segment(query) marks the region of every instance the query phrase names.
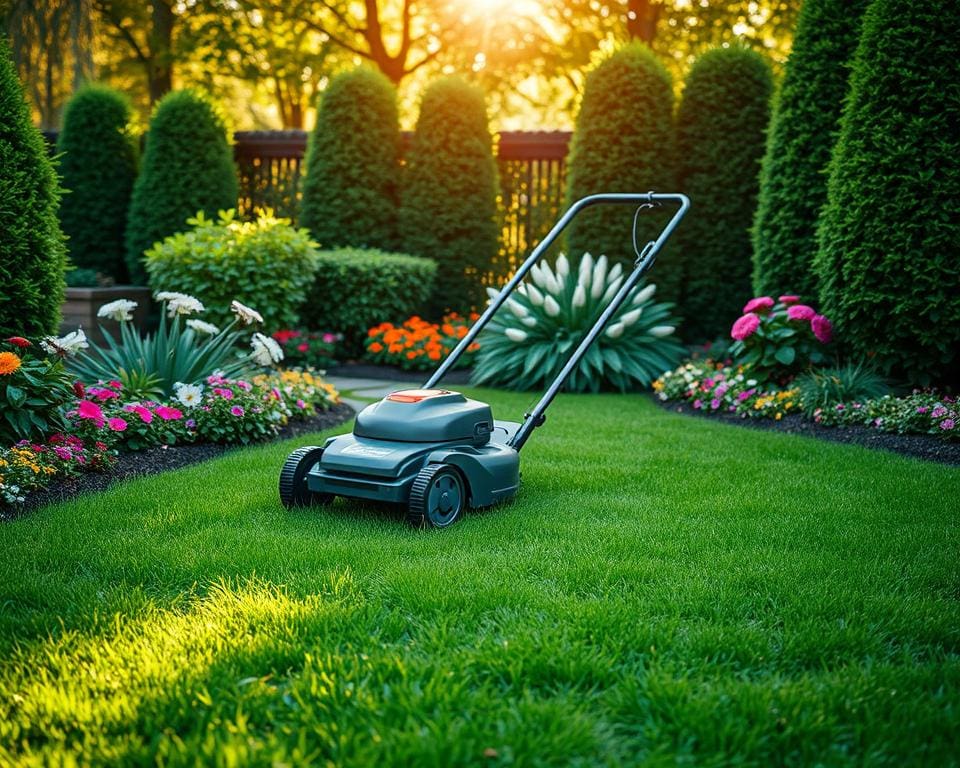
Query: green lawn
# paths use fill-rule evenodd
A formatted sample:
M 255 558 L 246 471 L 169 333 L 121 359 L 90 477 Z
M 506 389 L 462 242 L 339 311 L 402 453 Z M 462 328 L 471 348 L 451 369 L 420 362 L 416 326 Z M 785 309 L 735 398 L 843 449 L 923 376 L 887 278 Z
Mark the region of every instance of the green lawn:
M 561 396 L 523 453 L 524 484 L 515 503 L 468 517 L 448 532 L 414 532 L 384 510 L 338 503 L 331 511 L 283 511 L 276 498 L 277 469 L 295 442 L 250 449 L 178 472 L 135 481 L 0 526 L 0 763 L 280 764 L 553 765 L 811 765 L 956 765 L 960 759 L 960 471 L 845 446 L 725 426 L 665 413 L 639 396 Z M 522 413 L 532 397 L 483 391 L 503 419 Z

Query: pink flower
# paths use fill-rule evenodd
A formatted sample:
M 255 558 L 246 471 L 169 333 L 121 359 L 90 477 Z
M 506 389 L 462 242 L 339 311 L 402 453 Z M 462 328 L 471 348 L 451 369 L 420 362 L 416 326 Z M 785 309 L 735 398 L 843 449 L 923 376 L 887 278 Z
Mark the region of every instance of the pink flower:
M 797 295 L 781 295 L 778 299 L 779 302 L 788 305 L 793 304 L 799 301 L 800 297 Z
M 720 398 L 724 396 L 728 390 L 727 384 L 722 384 L 715 389 L 715 395 Z
M 152 422 L 153 418 L 153 415 L 149 409 L 139 404 L 130 404 L 124 407 L 125 412 L 137 413 L 140 418 L 143 422 L 148 424 Z
M 206 380 L 209 385 L 219 384 L 224 382 L 225 380 L 223 377 L 215 374 L 211 374 Z
M 183 414 L 179 409 L 172 407 L 162 405 L 155 408 L 155 414 L 165 421 L 174 420 L 178 420 L 182 418 Z
M 236 386 L 245 391 L 249 391 L 252 389 L 252 385 L 248 382 L 243 380 L 237 380 L 235 383 Z
M 124 431 L 127 427 L 127 423 L 124 419 L 120 418 L 110 418 L 107 423 L 109 427 L 112 431 L 120 432 Z
M 916 413 L 921 414 L 925 414 L 928 410 L 928 408 L 924 406 L 920 406 L 916 408 Z
M 107 382 L 107 386 L 118 390 L 122 389 L 122 383 L 117 380 L 112 380 Z
M 213 389 L 213 392 L 223 398 L 229 400 L 233 398 L 234 394 L 232 390 L 226 388 L 222 388 L 218 387 Z
M 738 402 L 743 402 L 748 399 L 754 394 L 756 393 L 756 388 L 752 388 L 740 393 L 737 397 Z
M 80 419 L 90 419 L 95 423 L 97 427 L 102 427 L 105 421 L 102 409 L 97 404 L 87 400 L 83 400 L 79 402 L 77 412 Z
M 119 397 L 117 393 L 109 389 L 94 387 L 89 387 L 87 393 L 93 396 L 97 401 L 104 402 L 111 399 L 115 399 Z
M 66 447 L 60 446 L 54 447 L 54 451 L 58 457 L 62 460 L 68 460 L 72 458 L 72 453 L 70 449 Z
M 801 321 L 810 321 L 816 314 L 815 310 L 807 305 L 798 304 L 788 307 L 787 312 L 788 317 L 790 320 Z
M 743 308 L 743 314 L 754 312 L 760 310 L 768 310 L 772 308 L 775 303 L 771 297 L 767 296 L 752 298 Z
M 301 409 L 306 409 L 307 406 L 305 402 L 301 399 L 297 399 L 296 402 L 296 406 Z
M 947 415 L 947 409 L 941 405 L 937 405 L 934 409 L 930 414 L 932 419 L 938 419 L 943 416 Z
M 741 341 L 747 338 L 757 331 L 760 324 L 760 320 L 759 316 L 753 313 L 746 313 L 734 323 L 731 330 L 731 337 Z
M 943 420 L 940 424 L 940 428 L 944 430 L 951 430 L 955 427 L 955 423 L 953 419 L 948 418 Z
M 98 450 L 103 451 L 107 450 L 108 448 L 107 444 L 102 442 L 103 441 L 96 441 L 95 446 Z
M 811 328 L 816 338 L 821 342 L 825 344 L 830 342 L 832 338 L 833 327 L 829 319 L 822 315 L 815 315 L 811 321 Z
M 230 410 L 231 414 L 237 417 L 243 417 L 245 412 L 242 406 L 236 406 L 232 406 Z
M 297 345 L 297 350 L 302 353 L 306 353 L 309 349 L 309 344 L 305 342 L 304 342 Z
M 276 387 L 271 388 L 271 394 L 275 400 L 281 400 L 281 394 L 280 390 Z
M 692 405 L 696 409 L 698 409 L 702 408 L 703 402 L 699 399 L 695 399 Z
M 335 334 L 327 332 L 323 334 L 322 339 L 324 343 L 333 343 L 337 340 Z
M 721 401 L 719 398 L 715 398 L 711 400 L 711 409 L 715 410 L 719 408 L 721 403 Z

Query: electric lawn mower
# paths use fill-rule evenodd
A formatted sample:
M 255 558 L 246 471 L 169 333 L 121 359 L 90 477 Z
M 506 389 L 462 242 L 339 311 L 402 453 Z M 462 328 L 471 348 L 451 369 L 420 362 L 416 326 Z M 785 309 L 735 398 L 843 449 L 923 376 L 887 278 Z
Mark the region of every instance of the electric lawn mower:
M 447 527 L 459 519 L 466 508 L 484 507 L 512 499 L 520 486 L 519 453 L 535 428 L 545 423 L 545 412 L 572 371 L 646 271 L 654 264 L 657 254 L 691 205 L 684 194 L 597 194 L 580 199 L 570 207 L 421 389 L 397 391 L 363 409 L 356 417 L 353 432 L 330 438 L 321 446 L 304 446 L 292 452 L 284 463 L 279 480 L 280 500 L 286 508 L 329 504 L 338 496 L 406 505 L 408 521 L 415 526 Z M 633 242 L 637 257 L 635 267 L 534 408 L 526 414 L 522 423 L 494 420 L 490 406 L 451 390 L 435 388 L 570 221 L 583 209 L 598 204 L 638 204 L 633 224 Z M 664 202 L 679 203 L 679 208 L 657 238 L 640 249 L 637 245 L 637 221 L 642 210 L 659 206 Z

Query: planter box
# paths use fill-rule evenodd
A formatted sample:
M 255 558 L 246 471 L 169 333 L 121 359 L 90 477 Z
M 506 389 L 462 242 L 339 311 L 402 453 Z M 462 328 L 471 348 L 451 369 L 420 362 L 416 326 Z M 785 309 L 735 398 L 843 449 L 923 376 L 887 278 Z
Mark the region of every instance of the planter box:
M 68 287 L 62 309 L 61 334 L 65 334 L 82 327 L 86 335 L 98 344 L 104 341 L 99 329 L 101 324 L 112 334 L 119 333 L 119 324 L 115 321 L 96 317 L 101 305 L 120 299 L 128 299 L 139 303 L 134 312 L 133 322 L 141 329 L 145 324 L 150 311 L 151 291 L 147 286 L 114 286 L 112 287 Z

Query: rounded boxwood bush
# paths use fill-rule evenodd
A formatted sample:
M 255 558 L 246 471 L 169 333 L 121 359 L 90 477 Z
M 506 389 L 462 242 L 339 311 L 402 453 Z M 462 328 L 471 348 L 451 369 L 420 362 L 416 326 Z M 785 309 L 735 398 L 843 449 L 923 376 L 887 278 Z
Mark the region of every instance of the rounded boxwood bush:
M 368 68 L 360 68 L 335 77 L 323 94 L 309 148 L 299 220 L 325 248 L 352 246 L 390 249 L 396 246 L 400 138 L 395 88 L 383 74 Z
M 93 270 L 120 282 L 127 279 L 124 237 L 128 209 L 136 173 L 137 153 L 136 142 L 130 130 L 132 111 L 129 101 L 123 94 L 105 85 L 90 84 L 78 91 L 67 104 L 57 146 L 62 184 L 67 192 L 61 201 L 59 215 L 62 228 L 68 239 L 68 253 L 72 264 L 79 268 Z
M 820 219 L 820 249 L 815 260 L 823 312 L 836 322 L 838 337 L 857 354 L 871 357 L 884 372 L 897 374 L 918 383 L 960 379 L 960 271 L 957 253 L 960 234 L 960 117 L 956 96 L 956 63 L 960 55 L 960 17 L 934 4 L 919 4 L 898 0 L 874 0 L 866 13 L 851 76 L 851 87 L 831 165 L 827 204 Z
M 456 77 L 447 77 L 432 83 L 424 94 L 413 140 L 406 157 L 407 163 L 400 218 L 402 247 L 408 253 L 433 259 L 437 265 L 436 292 L 429 302 L 428 313 L 437 318 L 447 309 L 462 311 L 484 303 L 483 278 L 489 271 L 499 248 L 497 202 L 497 174 L 483 93 L 477 88 Z
M 56 212 L 60 193 L 55 172 L 43 138 L 34 126 L 4 38 L 0 35 L 0 234 L 0 337 L 51 334 L 57 332 L 64 293 L 65 247 Z
M 826 201 L 827 169 L 848 87 L 849 62 L 856 47 L 866 0 L 806 0 L 801 8 L 793 46 L 775 102 L 761 174 L 759 199 L 753 230 L 753 287 L 756 294 L 792 293 L 812 302 L 817 296 L 813 259 L 818 247 L 816 229 L 819 212 Z
M 193 89 L 168 93 L 158 104 L 151 121 L 140 173 L 134 187 L 126 233 L 127 261 L 131 280 L 136 283 L 145 283 L 143 255 L 152 245 L 167 236 L 187 229 L 187 220 L 201 210 L 210 217 L 236 206 L 238 191 L 237 175 L 224 117 L 208 97 Z
M 674 249 L 681 251 L 684 276 L 681 307 L 685 319 L 683 334 L 688 341 L 708 340 L 725 333 L 738 314 L 737 309 L 751 294 L 752 248 L 750 234 L 758 191 L 758 173 L 764 147 L 773 82 L 770 67 L 762 55 L 742 47 L 716 48 L 699 56 L 689 72 L 677 116 L 677 146 L 679 185 L 696 207 L 678 229 Z
M 568 159 L 567 204 L 590 194 L 612 192 L 675 192 L 673 111 L 674 99 L 670 75 L 653 53 L 643 44 L 635 43 L 621 49 L 602 62 L 588 74 L 579 112 L 577 116 Z M 569 250 L 574 253 L 602 254 L 617 262 L 632 262 L 636 259 L 631 238 L 633 208 L 607 205 L 585 210 L 572 221 L 568 229 Z M 670 300 L 677 298 L 680 281 L 676 249 L 669 249 L 658 262 L 651 274 L 664 298 Z M 641 217 L 638 241 L 641 246 L 654 235 L 654 230 L 665 222 L 663 216 L 647 214 Z
M 344 347 L 348 354 L 363 354 L 363 341 L 369 328 L 382 322 L 400 322 L 421 312 L 433 289 L 437 270 L 436 263 L 428 259 L 374 250 L 352 249 L 319 252 L 315 277 L 307 299 L 301 309 L 301 322 L 310 329 L 336 332 L 344 334 Z
M 305 229 L 294 229 L 289 220 L 262 213 L 255 222 L 237 221 L 231 211 L 222 212 L 217 220 L 207 219 L 202 212 L 188 222 L 190 230 L 169 236 L 146 252 L 145 263 L 153 290 L 185 293 L 199 298 L 206 308 L 204 319 L 225 326 L 232 318 L 230 303 L 235 299 L 260 311 L 268 332 L 296 326 L 300 307 L 314 278 L 317 256 L 316 246 Z

